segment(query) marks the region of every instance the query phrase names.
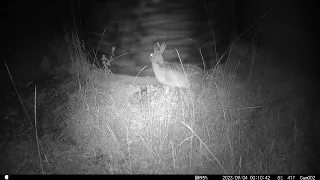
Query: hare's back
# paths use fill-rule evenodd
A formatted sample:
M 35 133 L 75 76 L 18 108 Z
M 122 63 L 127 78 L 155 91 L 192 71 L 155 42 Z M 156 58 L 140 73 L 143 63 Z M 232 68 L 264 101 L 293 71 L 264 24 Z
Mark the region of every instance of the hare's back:
M 183 68 L 181 64 L 175 63 L 166 63 L 164 64 L 165 68 L 170 69 L 176 71 L 183 72 L 183 71 L 189 74 L 192 73 L 202 73 L 203 70 L 199 67 L 194 65 L 189 64 L 185 64 L 184 63 Z

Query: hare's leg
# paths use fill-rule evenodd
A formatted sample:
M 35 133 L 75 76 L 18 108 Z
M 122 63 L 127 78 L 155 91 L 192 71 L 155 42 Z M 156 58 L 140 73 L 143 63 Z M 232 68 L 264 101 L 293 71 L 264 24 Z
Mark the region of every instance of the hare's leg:
M 169 86 L 165 86 L 165 94 L 168 94 L 170 89 L 170 87 Z

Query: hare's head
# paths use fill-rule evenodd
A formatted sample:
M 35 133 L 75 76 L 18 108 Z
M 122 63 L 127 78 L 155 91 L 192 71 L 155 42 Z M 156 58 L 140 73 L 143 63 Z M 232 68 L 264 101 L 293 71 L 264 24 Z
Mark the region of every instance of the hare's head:
M 166 47 L 166 43 L 165 42 L 160 46 L 159 42 L 157 42 L 154 46 L 154 53 L 152 53 L 150 54 L 150 58 L 152 62 L 158 62 L 162 63 L 164 62 L 162 54 L 164 51 Z

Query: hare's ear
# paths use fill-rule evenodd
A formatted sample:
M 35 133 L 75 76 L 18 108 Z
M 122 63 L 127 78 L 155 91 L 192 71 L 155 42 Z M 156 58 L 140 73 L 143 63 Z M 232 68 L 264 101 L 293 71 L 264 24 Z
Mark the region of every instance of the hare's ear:
M 166 42 L 165 42 L 161 45 L 160 50 L 161 55 L 164 51 L 166 47 Z M 159 43 L 158 44 L 159 46 Z
M 158 53 L 160 50 L 160 45 L 158 41 L 154 46 L 154 53 Z

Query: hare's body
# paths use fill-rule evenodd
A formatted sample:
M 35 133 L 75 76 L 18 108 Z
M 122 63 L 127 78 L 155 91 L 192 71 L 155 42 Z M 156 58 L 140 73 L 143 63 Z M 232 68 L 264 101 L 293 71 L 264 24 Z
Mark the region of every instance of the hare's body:
M 164 42 L 161 46 L 157 42 L 154 46 L 154 52 L 150 56 L 152 64 L 152 67 L 155 74 L 156 79 L 161 83 L 168 86 L 173 87 L 184 88 L 188 88 L 191 86 L 196 87 L 201 85 L 201 83 L 203 75 L 203 71 L 201 68 L 194 65 L 186 64 L 184 65 L 176 63 L 172 63 L 164 62 L 162 54 L 165 49 L 166 44 Z

